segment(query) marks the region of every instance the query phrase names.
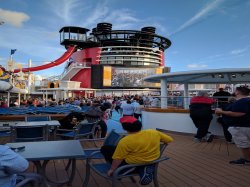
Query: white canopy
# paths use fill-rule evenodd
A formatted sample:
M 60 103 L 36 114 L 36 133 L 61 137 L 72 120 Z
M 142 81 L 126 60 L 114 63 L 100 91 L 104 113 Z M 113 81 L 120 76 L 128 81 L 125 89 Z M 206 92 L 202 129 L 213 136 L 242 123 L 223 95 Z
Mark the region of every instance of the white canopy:
M 216 69 L 204 70 L 190 71 L 176 72 L 159 74 L 155 75 L 147 76 L 147 77 L 143 79 L 148 82 L 153 82 L 160 83 L 162 79 L 166 79 L 167 83 L 175 83 L 182 84 L 186 83 L 191 84 L 207 84 L 214 83 L 237 84 L 250 82 L 250 68 L 238 68 L 230 69 L 232 68 L 228 69 Z

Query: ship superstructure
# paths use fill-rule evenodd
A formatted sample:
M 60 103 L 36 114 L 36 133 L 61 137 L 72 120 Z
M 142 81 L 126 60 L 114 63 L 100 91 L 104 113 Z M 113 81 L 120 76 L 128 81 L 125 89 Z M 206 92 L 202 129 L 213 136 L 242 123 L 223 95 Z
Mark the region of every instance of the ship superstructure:
M 96 27 L 88 35 L 89 29 L 78 27 L 68 26 L 60 29 L 60 43 L 67 48 L 74 46 L 76 50 L 70 57 L 60 78 L 59 82 L 80 82 L 80 88 L 105 89 L 143 89 L 147 88 L 152 89 L 159 89 L 160 85 L 153 83 L 147 83 L 143 81 L 143 78 L 149 75 L 162 73 L 167 70 L 164 67 L 164 50 L 168 48 L 171 44 L 170 40 L 164 37 L 157 35 L 155 27 L 144 27 L 140 30 L 113 30 L 111 23 L 98 23 Z

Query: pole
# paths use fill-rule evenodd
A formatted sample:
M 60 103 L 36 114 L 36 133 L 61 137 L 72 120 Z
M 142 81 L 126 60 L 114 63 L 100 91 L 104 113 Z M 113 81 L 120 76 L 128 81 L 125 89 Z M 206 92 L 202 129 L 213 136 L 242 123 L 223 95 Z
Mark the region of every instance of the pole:
M 30 95 L 31 89 L 31 87 L 30 89 L 31 85 L 31 76 L 29 71 L 28 74 L 28 92 Z M 30 69 L 32 65 L 32 61 L 30 58 L 28 62 L 28 66 Z
M 167 108 L 168 104 L 167 93 L 168 93 L 167 84 L 167 80 L 163 78 L 162 80 L 161 78 L 161 108 Z
M 18 93 L 18 106 L 20 106 L 20 101 L 21 95 L 22 94 Z
M 184 109 L 188 109 L 189 107 L 189 99 L 188 96 L 189 98 L 188 91 L 188 83 L 184 83 Z
M 10 92 L 7 92 L 7 105 L 9 108 L 10 102 Z

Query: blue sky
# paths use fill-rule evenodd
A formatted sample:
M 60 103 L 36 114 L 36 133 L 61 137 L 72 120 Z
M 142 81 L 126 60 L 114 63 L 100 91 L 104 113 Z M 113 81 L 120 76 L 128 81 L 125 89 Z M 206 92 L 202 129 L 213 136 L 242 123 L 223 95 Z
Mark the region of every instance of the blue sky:
M 172 72 L 204 69 L 227 68 L 250 68 L 250 0 L 139 0 L 41 0 L 37 1 L 31 0 L 0 0 L 0 21 L 4 21 L 4 25 L 0 25 L 0 64 L 5 66 L 6 62 L 9 58 L 11 49 L 18 49 L 13 57 L 16 62 L 23 64 L 23 67 L 27 67 L 28 59 L 32 59 L 34 66 L 43 64 L 56 59 L 62 55 L 65 51 L 64 47 L 59 44 L 59 31 L 62 26 L 77 26 L 92 29 L 98 22 L 109 22 L 113 24 L 113 29 L 139 29 L 146 26 L 155 26 L 157 29 L 157 34 L 167 37 L 172 41 L 172 46 L 165 51 L 165 65 L 170 66 Z M 63 71 L 65 64 L 45 70 L 37 72 L 34 74 L 45 76 L 60 75 Z

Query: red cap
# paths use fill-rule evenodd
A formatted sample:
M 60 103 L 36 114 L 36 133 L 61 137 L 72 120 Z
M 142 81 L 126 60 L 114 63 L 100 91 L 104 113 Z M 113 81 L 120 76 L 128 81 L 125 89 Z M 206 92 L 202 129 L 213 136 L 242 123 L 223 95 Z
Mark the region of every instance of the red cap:
M 123 123 L 133 123 L 138 120 L 132 116 L 125 116 L 121 118 L 120 117 L 120 122 Z

